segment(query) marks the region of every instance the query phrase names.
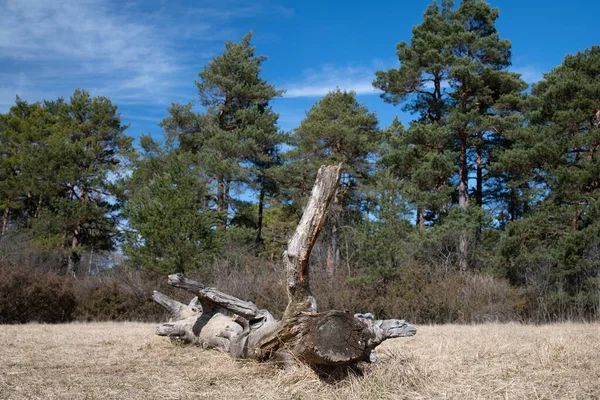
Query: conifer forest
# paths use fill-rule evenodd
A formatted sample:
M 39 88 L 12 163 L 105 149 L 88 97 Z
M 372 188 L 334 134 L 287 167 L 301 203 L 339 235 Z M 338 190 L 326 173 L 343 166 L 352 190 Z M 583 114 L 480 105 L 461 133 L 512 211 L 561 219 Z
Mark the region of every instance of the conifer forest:
M 357 312 L 372 311 L 379 319 L 400 316 L 414 323 L 517 321 L 527 322 L 584 321 L 600 320 L 600 45 L 576 50 L 530 86 L 511 67 L 512 42 L 497 29 L 498 9 L 481 0 L 464 0 L 457 4 L 447 1 L 429 5 L 411 33 L 381 57 L 397 57 L 397 67 L 376 71 L 371 80 L 382 101 L 411 114 L 410 122 L 398 119 L 383 127 L 376 113 L 360 102 L 354 92 L 336 88 L 315 102 L 294 130 L 281 130 L 272 103 L 285 94 L 286 87 L 276 87 L 262 68 L 270 62 L 253 43 L 253 32 L 227 42 L 188 85 L 197 89 L 197 97 L 188 103 L 172 102 L 155 132 L 139 135 L 122 122 L 119 107 L 108 97 L 77 88 L 70 97 L 33 102 L 19 97 L 8 111 L 0 115 L 0 322 L 95 320 L 157 320 L 162 314 L 149 298 L 155 287 L 165 291 L 164 276 L 180 272 L 280 314 L 286 306 L 282 255 L 298 224 L 320 166 L 344 163 L 339 185 L 310 261 L 313 288 L 323 307 Z

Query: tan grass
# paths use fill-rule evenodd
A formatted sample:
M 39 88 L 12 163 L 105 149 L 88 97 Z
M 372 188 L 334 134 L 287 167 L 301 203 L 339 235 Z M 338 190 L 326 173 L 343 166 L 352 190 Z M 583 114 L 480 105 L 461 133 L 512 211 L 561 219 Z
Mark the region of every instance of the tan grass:
M 597 399 L 600 393 L 600 325 L 571 323 L 537 326 L 512 324 L 421 326 L 416 337 L 388 341 L 379 348 L 381 362 L 367 367 L 363 377 L 352 377 L 333 383 L 322 382 L 309 368 L 301 367 L 284 371 L 275 366 L 234 360 L 222 353 L 174 345 L 167 340 L 154 335 L 155 325 L 136 323 L 75 323 L 66 325 L 44 325 L 0 326 L 0 399 L 298 399 L 471 399 L 476 398 L 523 399 Z

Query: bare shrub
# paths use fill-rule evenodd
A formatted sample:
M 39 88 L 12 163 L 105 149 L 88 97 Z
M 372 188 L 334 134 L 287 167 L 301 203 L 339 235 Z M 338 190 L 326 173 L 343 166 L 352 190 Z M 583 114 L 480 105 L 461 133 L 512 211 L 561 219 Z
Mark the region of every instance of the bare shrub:
M 462 284 L 462 288 L 459 295 L 463 305 L 463 316 L 456 322 L 473 322 L 477 323 L 486 322 L 502 322 L 518 320 L 521 312 L 526 301 L 504 280 L 495 278 L 491 276 L 475 273 L 458 275 Z
M 112 280 L 106 284 L 98 287 L 79 299 L 79 303 L 75 315 L 76 319 L 81 319 L 89 321 L 150 321 L 159 319 L 161 314 L 159 314 L 149 298 L 141 297 L 131 288 L 116 280 Z
M 285 274 L 279 262 L 272 262 L 259 258 L 247 255 L 246 257 L 227 260 L 219 259 L 214 262 L 206 274 L 195 276 L 202 282 L 215 287 L 224 292 L 242 299 L 253 301 L 258 307 L 267 309 L 278 316 L 282 314 L 287 304 L 287 297 L 285 289 Z
M 0 323 L 24 323 L 34 321 L 48 323 L 71 322 L 77 303 L 72 280 L 55 274 L 51 272 L 41 272 L 32 268 L 15 266 L 3 261 L 0 265 Z
M 79 320 L 92 321 L 150 321 L 157 322 L 165 319 L 164 310 L 151 299 L 153 291 L 158 290 L 181 301 L 186 303 L 190 300 L 188 295 L 175 290 L 167 284 L 164 274 L 150 271 L 143 271 L 130 268 L 122 262 L 117 264 L 113 267 L 93 276 L 77 279 L 76 291 L 78 304 L 74 317 Z
M 354 303 L 361 307 L 367 306 L 375 311 L 378 318 L 402 317 L 416 323 L 447 323 L 451 322 L 472 323 L 519 320 L 526 301 L 506 281 L 479 273 L 454 273 L 439 277 L 436 270 L 431 274 L 425 266 L 416 264 L 404 266 L 402 272 L 380 286 L 366 284 L 356 285 L 348 291 L 355 297 Z

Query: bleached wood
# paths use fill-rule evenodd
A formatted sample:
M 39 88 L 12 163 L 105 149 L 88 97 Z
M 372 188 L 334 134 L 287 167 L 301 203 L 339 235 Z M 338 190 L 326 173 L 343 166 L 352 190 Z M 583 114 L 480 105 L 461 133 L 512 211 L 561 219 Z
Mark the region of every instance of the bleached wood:
M 285 315 L 303 311 L 317 313 L 317 303 L 310 290 L 309 277 L 309 262 L 310 254 L 322 228 L 331 202 L 335 196 L 342 168 L 342 164 L 335 166 L 320 166 L 308 203 L 305 208 L 301 219 L 283 255 L 283 263 L 286 271 L 288 296 L 289 300 Z
M 242 331 L 242 327 L 237 323 L 236 319 L 221 313 L 209 312 L 203 313 L 199 306 L 197 297 L 192 300 L 189 305 L 185 305 L 155 290 L 153 294 L 153 299 L 167 310 L 169 314 L 169 322 L 165 323 L 158 327 L 156 333 L 160 336 L 166 336 L 187 343 L 196 344 L 206 348 L 216 348 L 225 351 L 229 351 L 231 342 L 226 336 L 233 338 L 237 337 Z
M 212 287 L 208 287 L 197 281 L 190 279 L 179 273 L 168 276 L 168 284 L 175 287 L 183 288 L 197 294 L 200 304 L 203 300 L 226 310 L 232 313 L 245 318 L 250 321 L 264 319 L 272 315 L 266 310 L 259 309 L 253 302 L 245 301 L 222 292 Z
M 202 312 L 202 308 L 197 305 L 192 305 L 193 300 L 189 305 L 186 305 L 174 300 L 160 292 L 154 290 L 152 299 L 166 309 L 169 315 L 169 321 L 175 321 L 185 319 L 194 316 L 198 316 Z

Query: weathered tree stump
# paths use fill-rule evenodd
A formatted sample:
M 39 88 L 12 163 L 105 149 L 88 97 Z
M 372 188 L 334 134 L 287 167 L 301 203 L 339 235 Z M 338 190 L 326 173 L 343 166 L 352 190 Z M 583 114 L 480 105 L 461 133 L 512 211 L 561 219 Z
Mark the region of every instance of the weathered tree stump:
M 278 320 L 267 310 L 259 309 L 254 303 L 236 298 L 178 274 L 169 276 L 169 284 L 192 292 L 197 296 L 187 305 L 178 302 L 159 292 L 154 292 L 153 299 L 169 312 L 170 320 L 157 329 L 157 334 L 204 347 L 223 350 L 238 358 L 249 358 L 263 361 L 273 359 L 285 361 L 300 361 L 315 367 L 321 366 L 352 365 L 361 361 L 372 362 L 377 359 L 374 349 L 385 340 L 390 338 L 412 336 L 416 333 L 416 329 L 402 319 L 375 320 L 371 314 L 354 314 L 338 311 L 317 312 L 317 304 L 309 288 L 309 260 L 310 254 L 324 223 L 328 208 L 336 192 L 342 166 L 333 166 L 322 166 L 319 170 L 311 195 L 300 222 L 282 257 L 287 276 L 288 303 L 282 319 Z

